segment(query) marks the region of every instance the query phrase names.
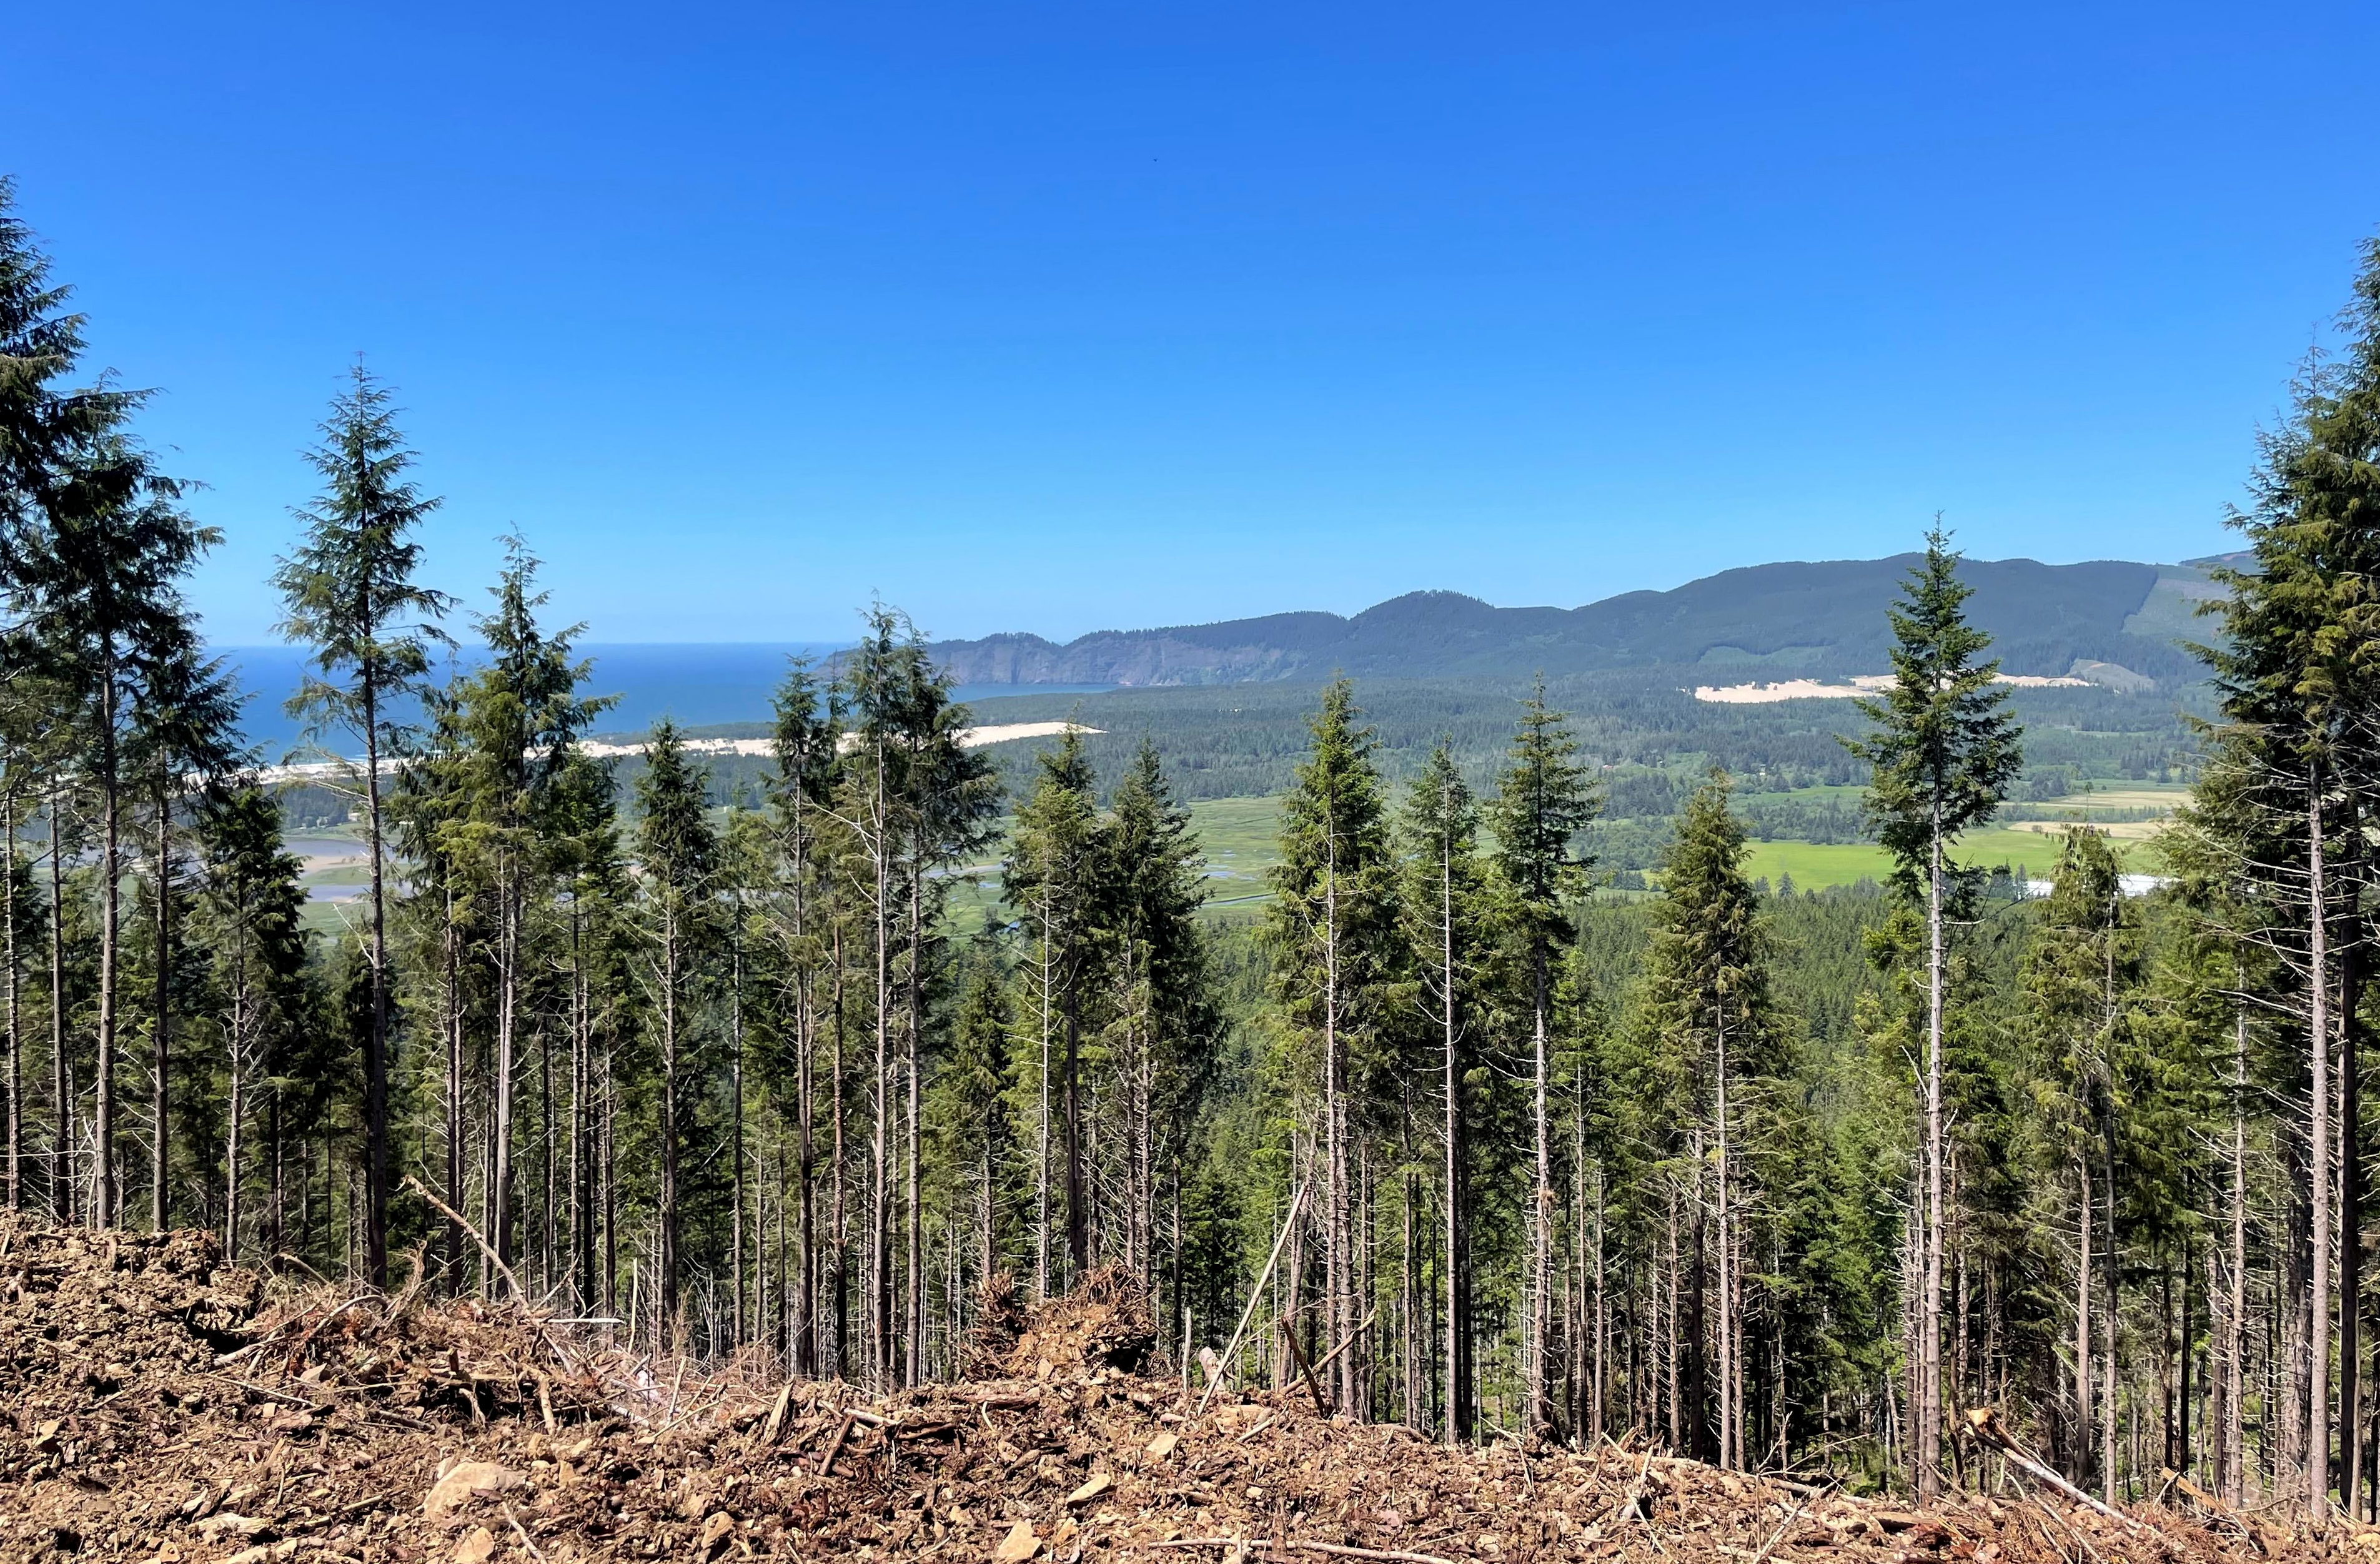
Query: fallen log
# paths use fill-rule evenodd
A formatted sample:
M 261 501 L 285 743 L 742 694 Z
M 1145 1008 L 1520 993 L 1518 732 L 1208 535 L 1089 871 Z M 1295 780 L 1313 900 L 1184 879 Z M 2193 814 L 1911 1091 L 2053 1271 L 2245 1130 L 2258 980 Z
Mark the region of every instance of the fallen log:
M 1971 1410 L 1967 1415 L 1971 1430 L 1979 1440 L 1999 1451 L 2010 1463 L 2038 1485 L 2113 1521 L 2133 1532 L 2167 1541 L 2162 1533 L 2118 1510 L 2075 1485 L 2021 1446 L 1999 1424 L 1994 1408 L 1985 1407 Z

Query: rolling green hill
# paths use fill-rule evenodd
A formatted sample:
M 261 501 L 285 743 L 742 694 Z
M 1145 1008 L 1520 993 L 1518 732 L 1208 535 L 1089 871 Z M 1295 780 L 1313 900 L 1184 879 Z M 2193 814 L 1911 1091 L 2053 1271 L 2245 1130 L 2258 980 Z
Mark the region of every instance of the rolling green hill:
M 961 684 L 1192 685 L 1318 678 L 1339 670 L 1357 678 L 1500 678 L 1653 667 L 1700 667 L 1723 679 L 1870 673 L 1886 668 L 1887 612 L 1916 555 L 1875 560 L 1775 564 L 1729 570 L 1664 592 L 1636 591 L 1576 608 L 1499 607 L 1451 591 L 1411 592 L 1349 617 L 1312 612 L 1152 630 L 1096 632 L 1062 645 L 1023 633 L 936 644 L 935 656 Z M 2114 669 L 2101 682 L 2136 688 L 2195 679 L 2198 663 L 2175 642 L 2192 634 L 2192 606 L 2212 589 L 2198 568 L 2109 561 L 2061 565 L 2010 560 L 1965 562 L 1961 574 L 1975 591 L 1970 609 L 2011 673 L 2065 675 L 2082 664 Z

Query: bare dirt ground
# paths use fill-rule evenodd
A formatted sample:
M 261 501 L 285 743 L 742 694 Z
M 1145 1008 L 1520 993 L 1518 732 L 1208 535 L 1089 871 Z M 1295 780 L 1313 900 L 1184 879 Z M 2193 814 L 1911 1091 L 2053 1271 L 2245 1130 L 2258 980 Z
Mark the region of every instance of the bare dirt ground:
M 124 1560 L 152 1564 L 485 1564 L 491 1560 L 822 1558 L 1243 1564 L 1251 1559 L 1375 1559 L 1404 1564 L 1621 1558 L 1645 1561 L 2041 1564 L 2261 1557 L 2380 1559 L 2380 1532 L 2303 1540 L 2257 1518 L 2145 1507 L 2115 1518 L 2007 1483 L 1997 1497 L 1961 1497 L 1926 1514 L 1800 1483 L 1740 1475 L 1610 1443 L 1593 1452 L 1441 1449 L 1409 1430 L 1322 1416 L 1305 1391 L 1217 1394 L 1206 1408 L 1159 1368 L 1145 1302 L 1112 1273 L 1029 1315 L 1010 1306 L 968 1349 L 977 1379 L 870 1399 L 841 1385 L 785 1382 L 761 1359 L 709 1367 L 637 1355 L 524 1309 L 330 1288 L 275 1292 L 195 1231 L 152 1238 L 53 1228 L 0 1217 L 0 1560 Z

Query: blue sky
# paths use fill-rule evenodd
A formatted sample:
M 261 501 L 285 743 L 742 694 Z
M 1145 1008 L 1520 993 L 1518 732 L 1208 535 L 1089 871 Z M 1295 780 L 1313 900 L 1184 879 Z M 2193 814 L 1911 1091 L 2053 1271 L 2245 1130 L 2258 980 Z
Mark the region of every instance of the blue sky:
M 1977 554 L 2172 559 L 2210 551 L 2291 370 L 2344 297 L 2357 245 L 2380 221 L 2368 6 L 2351 6 L 910 5 L 47 7 L 12 16 L 0 163 L 91 320 L 97 358 L 160 395 L 146 423 L 228 536 L 198 592 L 219 641 L 264 639 L 273 614 L 263 579 L 310 486 L 298 453 L 355 351 L 398 385 L 425 482 L 448 500 L 430 536 L 432 582 L 476 600 L 514 526 L 546 557 L 557 608 L 605 641 L 841 638 L 875 591 L 938 634 L 1082 631 L 1311 607 L 1348 611 L 1416 587 L 1563 606 L 1770 558 L 1866 556 L 1906 548 L 1937 508 Z

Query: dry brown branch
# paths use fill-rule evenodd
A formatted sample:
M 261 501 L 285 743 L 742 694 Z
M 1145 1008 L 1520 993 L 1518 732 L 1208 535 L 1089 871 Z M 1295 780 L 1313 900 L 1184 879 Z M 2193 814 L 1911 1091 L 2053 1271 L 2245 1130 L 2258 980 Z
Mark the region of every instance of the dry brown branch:
M 474 1226 L 428 1189 L 415 1174 L 407 1173 L 402 1182 L 468 1235 L 482 1253 L 503 1276 L 515 1300 L 525 1303 L 528 1295 L 509 1267 Z
M 2155 1529 L 2127 1516 L 2082 1490 L 2022 1447 L 1999 1424 L 1994 1410 L 1988 1406 L 1969 1411 L 1968 1423 L 1977 1438 L 1996 1449 L 2020 1471 L 2038 1483 L 2140 1534 L 2160 1535 Z

